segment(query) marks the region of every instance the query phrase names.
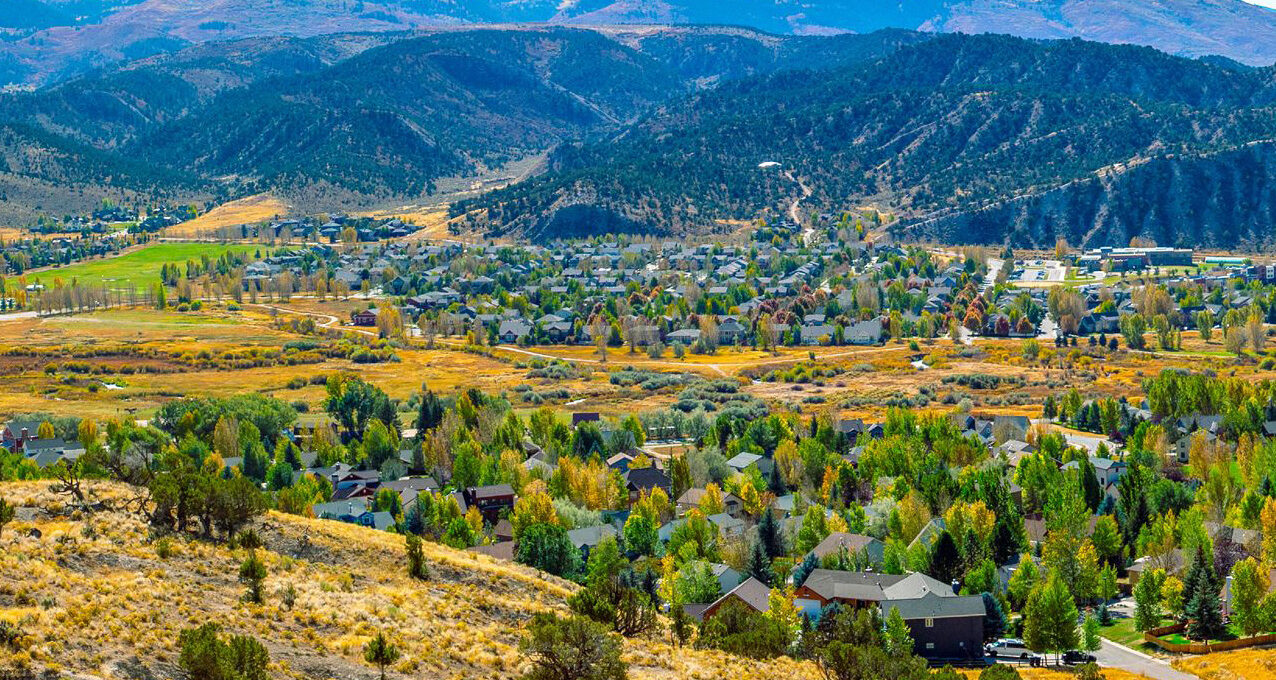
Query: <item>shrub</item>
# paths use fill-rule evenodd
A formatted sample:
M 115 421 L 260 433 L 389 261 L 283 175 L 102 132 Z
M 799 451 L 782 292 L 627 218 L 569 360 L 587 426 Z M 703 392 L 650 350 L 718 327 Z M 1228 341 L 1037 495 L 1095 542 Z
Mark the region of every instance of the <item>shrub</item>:
M 621 647 L 618 638 L 610 634 L 604 626 L 579 616 L 560 617 L 550 613 L 539 613 L 534 616 L 525 637 L 520 641 L 520 650 L 531 659 L 532 669 L 525 677 L 529 680 L 623 680 L 627 678 L 627 665 L 621 658 Z
M 219 627 L 215 624 L 209 623 L 197 628 L 184 629 L 179 636 L 179 664 L 191 680 L 267 680 L 266 666 L 270 660 L 267 651 L 256 639 L 249 636 L 232 636 L 227 643 L 218 637 Z
M 1020 680 L 1021 677 L 1019 673 L 1014 667 L 1004 664 L 993 664 L 982 671 L 979 676 L 979 680 Z

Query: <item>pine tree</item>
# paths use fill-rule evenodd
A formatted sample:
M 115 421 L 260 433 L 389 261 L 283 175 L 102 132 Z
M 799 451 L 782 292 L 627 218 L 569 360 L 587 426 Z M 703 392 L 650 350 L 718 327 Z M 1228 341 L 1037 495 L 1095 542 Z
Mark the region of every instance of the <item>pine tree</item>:
M 800 588 L 805 582 L 812 571 L 819 567 L 819 561 L 813 552 L 807 554 L 799 565 L 794 569 L 793 576 L 793 583 L 795 588 Z
M 757 525 L 758 533 L 758 539 L 761 543 L 769 559 L 774 559 L 786 554 L 783 538 L 772 512 L 768 510 L 763 512 Z
M 932 550 L 930 575 L 938 580 L 948 583 L 959 579 L 963 572 L 961 556 L 951 535 L 948 531 L 944 529 L 936 540 Z
M 1020 548 L 1019 540 L 1010 524 L 1010 520 L 999 513 L 994 529 L 991 541 L 994 561 L 998 564 L 1007 564 L 1019 554 Z
M 399 659 L 400 653 L 396 645 L 387 638 L 383 632 L 379 632 L 364 646 L 364 660 L 379 667 L 381 680 L 385 680 L 386 676 L 385 670 L 387 666 L 394 663 Z
M 416 534 L 410 533 L 406 536 L 406 542 L 405 546 L 408 563 L 408 570 L 409 576 L 415 579 L 424 580 L 429 579 L 429 571 L 425 559 L 422 547 L 422 541 Z
M 1203 547 L 1198 546 L 1196 556 L 1188 573 L 1188 596 L 1185 611 L 1188 621 L 1185 631 L 1187 638 L 1200 640 L 1217 639 L 1225 633 L 1220 607 L 1219 588 L 1216 582 L 1211 561 L 1206 557 Z
M 418 438 L 423 437 L 425 433 L 439 425 L 442 421 L 444 413 L 444 408 L 440 399 L 427 387 L 423 387 L 415 425 L 418 431 Z
M 787 488 L 780 470 L 780 466 L 773 463 L 768 480 L 768 490 L 777 497 L 782 496 L 787 493 Z
M 745 566 L 745 574 L 758 580 L 769 587 L 772 585 L 773 575 L 771 562 L 760 540 L 755 539 L 750 546 L 750 551 Z

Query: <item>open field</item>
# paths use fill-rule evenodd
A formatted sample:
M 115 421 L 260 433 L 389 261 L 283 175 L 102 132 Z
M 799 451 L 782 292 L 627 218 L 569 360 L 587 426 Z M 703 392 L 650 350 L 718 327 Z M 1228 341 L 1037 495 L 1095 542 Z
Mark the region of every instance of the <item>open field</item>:
M 1252 648 L 1195 656 L 1185 656 L 1173 662 L 1174 667 L 1185 672 L 1194 674 L 1206 680 L 1265 680 L 1276 676 L 1276 650 L 1269 648 Z
M 284 201 L 272 195 L 263 193 L 223 204 L 196 218 L 165 229 L 162 235 L 172 238 L 195 238 L 208 235 L 216 229 L 247 224 L 253 224 L 289 214 L 290 208 Z
M 186 394 L 226 395 L 254 389 L 319 410 L 325 391 L 308 380 L 340 371 L 356 371 L 397 398 L 407 398 L 424 384 L 443 394 L 470 387 L 507 396 L 518 410 L 534 408 L 531 393 L 557 393 L 545 402 L 561 409 L 617 415 L 671 406 L 682 388 L 675 386 L 649 391 L 610 384 L 610 373 L 624 368 L 739 381 L 746 392 L 781 408 L 879 419 L 889 407 L 902 404 L 919 411 L 947 412 L 966 400 L 978 412 L 1038 416 L 1043 398 L 1077 385 L 1085 395 L 1139 398 L 1141 381 L 1173 366 L 1253 379 L 1276 379 L 1276 369 L 1264 369 L 1251 357 L 1239 363 L 1216 342 L 1202 344 L 1193 332 L 1185 333 L 1183 352 L 1110 352 L 1084 346 L 1061 351 L 1045 346 L 1034 359 L 1024 356 L 1024 340 L 978 338 L 973 346 L 955 345 L 945 339 L 920 343 L 917 350 L 895 342 L 882 347 L 782 348 L 778 353 L 720 348 L 716 354 L 652 359 L 644 352 L 631 354 L 624 348 L 611 348 L 603 364 L 592 346 L 513 347 L 481 348 L 489 355 L 467 352 L 462 338 L 440 336 L 431 350 L 419 338 L 396 348 L 397 362 L 356 364 L 340 357 L 291 363 L 262 357 L 277 356 L 290 341 L 334 342 L 279 326 L 275 320 L 313 318 L 317 325 L 339 329 L 362 341 L 374 340 L 374 331 L 344 325 L 352 311 L 366 307 L 370 301 L 354 296 L 346 300 L 301 298 L 275 304 L 246 305 L 234 312 L 215 302 L 198 312 L 160 312 L 149 309 L 117 309 L 73 316 L 0 318 L 0 373 L 7 377 L 0 394 L 0 413 L 47 412 L 110 418 L 125 412 L 146 415 L 165 401 Z M 573 368 L 566 379 L 529 378 L 532 367 L 557 360 Z M 83 361 L 89 369 L 71 374 L 57 366 L 69 360 Z M 251 357 L 252 363 L 202 361 L 200 357 Z
M 77 232 L 56 233 L 43 233 L 31 231 L 25 228 L 17 227 L 0 227 L 0 242 L 7 243 L 23 239 L 50 240 L 56 238 L 77 238 L 81 235 Z
M 243 553 L 218 543 L 171 536 L 166 558 L 138 515 L 109 511 L 92 514 L 69 513 L 65 498 L 50 491 L 47 483 L 13 482 L 0 485 L 0 492 L 32 518 L 16 521 L 0 540 L 0 591 L 14 604 L 0 612 L 0 619 L 21 624 L 25 642 L 23 650 L 0 649 L 0 665 L 50 667 L 105 678 L 169 677 L 177 671 L 179 630 L 213 621 L 229 632 L 257 636 L 271 653 L 271 678 L 330 677 L 371 680 L 377 671 L 362 661 L 362 645 L 379 630 L 391 633 L 403 656 L 389 669 L 393 678 L 516 678 L 525 668 L 516 648 L 523 624 L 537 611 L 566 611 L 565 600 L 577 586 L 526 567 L 426 542 L 423 550 L 432 575 L 426 583 L 409 579 L 403 566 L 403 539 L 397 535 L 333 521 L 316 520 L 272 512 L 253 522 L 265 545 L 261 554 L 267 568 L 264 605 L 244 603 L 237 572 Z M 624 652 L 633 680 L 792 678 L 814 680 L 820 676 L 814 664 L 787 659 L 755 661 L 714 651 L 685 648 L 675 651 L 659 638 L 626 639 Z M 116 484 L 90 483 L 88 490 L 92 499 L 117 499 L 129 492 Z M 292 606 L 286 605 L 280 593 L 290 587 L 296 591 Z M 1045 680 L 1069 677 L 1045 672 L 1024 677 Z M 1109 675 L 1110 680 L 1125 680 L 1133 676 Z
M 173 263 L 182 264 L 189 260 L 197 260 L 204 254 L 214 259 L 227 252 L 247 253 L 266 252 L 262 247 L 250 245 L 228 245 L 197 243 L 154 243 L 130 251 L 117 257 L 80 262 L 74 264 L 31 272 L 26 275 L 26 281 L 51 284 L 57 279 L 67 282 L 76 280 L 83 284 L 105 284 L 114 288 L 122 288 L 131 285 L 141 288 L 157 282 L 162 265 Z

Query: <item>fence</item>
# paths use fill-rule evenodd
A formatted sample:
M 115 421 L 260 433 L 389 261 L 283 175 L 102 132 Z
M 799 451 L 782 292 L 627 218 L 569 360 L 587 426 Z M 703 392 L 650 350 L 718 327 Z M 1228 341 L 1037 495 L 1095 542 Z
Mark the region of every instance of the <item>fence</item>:
M 1276 644 L 1276 634 L 1270 634 L 1213 643 L 1196 642 L 1184 643 L 1176 643 L 1162 640 L 1160 636 L 1176 633 L 1182 633 L 1185 629 L 1185 624 L 1176 624 L 1169 626 L 1151 629 L 1144 633 L 1145 642 L 1155 645 L 1165 651 L 1173 653 L 1198 654 L 1204 654 L 1256 646 Z

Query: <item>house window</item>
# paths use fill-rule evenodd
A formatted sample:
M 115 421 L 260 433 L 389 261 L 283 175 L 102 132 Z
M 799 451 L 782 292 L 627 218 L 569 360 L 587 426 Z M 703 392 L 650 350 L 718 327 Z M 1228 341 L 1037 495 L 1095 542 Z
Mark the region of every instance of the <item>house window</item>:
M 926 649 L 931 650 L 935 649 L 935 645 L 933 642 L 929 642 L 927 643 L 926 644 Z
M 930 628 L 934 627 L 934 623 L 933 618 L 926 618 L 924 622 L 924 624 L 926 628 Z

